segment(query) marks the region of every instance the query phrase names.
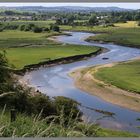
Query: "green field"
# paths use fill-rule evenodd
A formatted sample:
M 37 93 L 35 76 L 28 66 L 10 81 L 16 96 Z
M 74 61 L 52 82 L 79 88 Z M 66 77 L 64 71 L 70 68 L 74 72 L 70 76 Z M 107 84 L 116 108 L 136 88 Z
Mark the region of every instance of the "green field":
M 135 21 L 129 21 L 126 23 L 114 23 L 115 27 L 111 27 L 95 26 L 74 26 L 64 25 L 60 25 L 60 29 L 62 30 L 66 30 L 85 31 L 96 33 L 103 33 L 99 35 L 97 35 L 93 37 L 88 38 L 87 41 L 91 41 L 93 40 L 98 41 L 113 42 L 117 44 L 120 44 L 128 46 L 136 47 L 140 47 L 140 38 L 139 40 L 140 32 L 140 27 L 137 26 L 137 22 Z M 9 22 L 9 24 L 17 25 L 22 24 L 34 23 L 35 25 L 45 27 L 49 27 L 50 22 L 51 23 L 55 23 L 54 19 L 49 21 L 17 21 Z M 29 40 L 26 41 L 29 42 Z M 37 40 L 36 42 L 38 42 Z M 0 38 L 1 39 L 1 36 Z M 1 44 L 1 41 L 0 42 Z
M 115 26 L 120 27 L 124 27 L 129 28 L 138 27 L 137 22 L 135 21 L 129 21 L 125 23 L 115 23 Z
M 140 62 L 138 59 L 137 61 L 125 63 L 122 63 L 112 67 L 108 68 L 102 68 L 95 74 L 96 78 L 104 81 L 108 83 L 116 86 L 123 89 L 136 92 L 139 93 L 140 93 Z
M 140 48 L 140 38 L 139 40 L 140 34 L 140 28 L 136 27 L 138 28 L 121 28 L 115 29 L 114 27 L 114 30 L 110 30 L 110 32 L 104 33 L 99 35 L 93 36 L 88 39 L 90 41 L 95 40 L 93 41 L 98 41 L 113 42 L 117 44 L 120 44 L 133 47 L 137 47 Z
M 22 68 L 26 65 L 39 63 L 40 62 L 49 60 L 47 59 L 51 59 L 51 60 L 63 57 L 65 57 L 77 55 L 86 54 L 97 51 L 99 49 L 96 47 L 85 46 L 75 45 L 45 45 L 47 46 L 35 47 L 28 47 L 16 48 L 12 48 L 6 49 L 7 54 L 6 55 L 8 59 L 11 64 L 15 64 L 13 65 L 18 69 Z
M 89 37 L 87 40 L 88 41 L 100 41 L 109 42 L 113 42 L 117 44 L 120 44 L 132 47 L 136 47 L 140 48 L 140 38 L 139 40 L 140 34 L 140 27 L 138 27 L 136 22 L 134 21 L 130 21 L 126 23 L 117 23 L 116 22 L 115 27 L 111 27 L 95 26 L 91 27 L 85 26 L 73 26 L 75 27 L 69 26 L 60 26 L 62 30 L 68 30 L 83 31 L 87 31 L 95 33 L 101 33 L 101 34 L 94 36 Z
M 39 33 L 27 32 L 15 30 L 5 30 L 7 31 L 0 32 L 0 48 L 5 48 L 3 49 L 10 47 L 19 47 L 31 45 L 50 44 L 57 44 L 53 42 L 48 40 L 47 37 L 54 35 L 59 35 L 64 33 L 53 32 L 47 33 Z
M 20 20 L 18 21 L 9 21 L 11 22 L 6 21 L 5 24 L 14 25 L 28 24 L 32 23 L 36 25 L 36 26 L 43 27 L 49 27 L 50 24 L 55 23 L 55 20 L 39 21 L 24 21 Z

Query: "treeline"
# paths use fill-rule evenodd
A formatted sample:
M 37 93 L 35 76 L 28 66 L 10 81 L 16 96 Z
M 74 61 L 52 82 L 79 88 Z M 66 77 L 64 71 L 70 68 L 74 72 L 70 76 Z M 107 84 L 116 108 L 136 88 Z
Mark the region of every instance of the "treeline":
M 89 20 L 89 19 L 93 14 L 97 16 L 96 17 L 100 18 L 107 17 L 110 21 L 110 22 L 114 23 L 113 22 L 129 21 L 136 20 L 140 20 L 140 11 L 138 10 L 126 11 L 122 11 L 118 12 L 120 11 L 110 12 L 85 12 L 87 11 L 83 12 L 71 12 L 67 13 L 61 12 L 45 12 L 41 11 L 35 12 L 23 12 L 8 10 L 4 10 L 6 11 L 1 11 L 0 14 L 2 16 L 32 16 L 32 20 L 40 20 L 55 19 L 66 18 L 70 20 Z
M 44 118 L 48 116 L 54 115 L 59 116 L 62 112 L 63 110 L 63 113 L 66 123 L 69 116 L 69 114 L 71 114 L 73 119 L 77 117 L 80 119 L 81 114 L 79 111 L 77 102 L 71 99 L 64 97 L 55 97 L 52 99 L 50 99 L 48 95 L 43 94 L 38 91 L 33 91 L 29 88 L 26 87 L 26 88 L 19 84 L 15 77 L 14 79 L 13 76 L 13 74 L 10 69 L 9 66 L 8 61 L 6 58 L 6 52 L 2 53 L 0 53 L 0 107 L 1 111 L 6 105 L 6 110 L 14 109 L 18 112 L 16 113 L 23 113 L 27 115 L 31 116 L 35 114 L 40 114 L 41 112 L 41 117 Z
M 50 24 L 50 27 L 46 28 L 48 27 L 40 27 L 32 23 L 20 24 L 22 25 L 14 24 L 4 23 L 0 23 L 0 32 L 4 31 L 5 30 L 14 30 L 27 31 L 31 31 L 35 33 L 48 32 L 52 31 L 59 32 L 60 32 L 60 29 L 58 25 L 54 24 Z

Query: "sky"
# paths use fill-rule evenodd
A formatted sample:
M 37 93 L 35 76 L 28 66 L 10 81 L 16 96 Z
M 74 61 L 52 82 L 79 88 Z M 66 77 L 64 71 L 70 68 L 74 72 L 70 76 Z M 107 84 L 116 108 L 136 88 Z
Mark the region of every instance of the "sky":
M 140 9 L 140 3 L 0 3 L 0 6 L 12 7 L 19 6 L 41 6 L 48 7 L 63 6 L 76 6 L 91 7 L 113 7 L 111 6 L 116 7 L 131 9 Z

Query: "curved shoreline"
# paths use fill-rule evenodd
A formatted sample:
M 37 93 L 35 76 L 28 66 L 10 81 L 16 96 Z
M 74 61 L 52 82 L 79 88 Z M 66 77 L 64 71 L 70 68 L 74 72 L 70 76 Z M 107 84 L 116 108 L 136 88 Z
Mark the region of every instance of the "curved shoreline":
M 97 96 L 102 99 L 108 102 L 119 106 L 122 107 L 138 112 L 140 112 L 140 107 L 139 109 L 140 101 L 140 95 L 136 93 L 130 92 L 119 88 L 113 85 L 112 85 L 105 83 L 104 82 L 97 79 L 93 76 L 94 73 L 98 71 L 98 69 L 102 68 L 103 67 L 111 67 L 117 64 L 118 63 L 110 63 L 112 64 L 107 64 L 94 67 L 87 68 L 81 69 L 76 70 L 69 74 L 74 80 L 74 82 L 75 86 L 81 90 L 86 92 L 92 95 Z

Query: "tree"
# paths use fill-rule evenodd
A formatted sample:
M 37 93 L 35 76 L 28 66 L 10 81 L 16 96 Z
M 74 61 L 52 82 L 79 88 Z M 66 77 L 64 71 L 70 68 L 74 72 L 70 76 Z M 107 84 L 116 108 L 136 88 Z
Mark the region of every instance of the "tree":
M 75 19 L 73 15 L 68 15 L 67 20 L 68 18 L 68 23 L 70 26 L 73 22 L 74 24 L 74 19 Z
M 90 18 L 89 19 L 88 23 L 90 24 L 88 25 L 96 25 L 98 21 L 96 15 L 92 14 Z
M 62 21 L 59 17 L 57 20 L 56 18 L 56 24 L 58 25 L 62 25 Z
M 140 21 L 140 13 L 138 13 L 134 16 L 134 20 L 138 21 L 139 19 Z

